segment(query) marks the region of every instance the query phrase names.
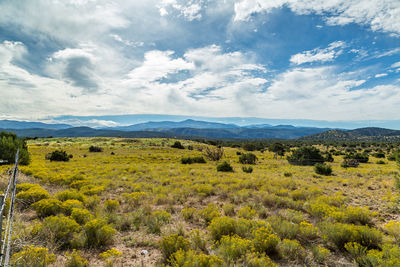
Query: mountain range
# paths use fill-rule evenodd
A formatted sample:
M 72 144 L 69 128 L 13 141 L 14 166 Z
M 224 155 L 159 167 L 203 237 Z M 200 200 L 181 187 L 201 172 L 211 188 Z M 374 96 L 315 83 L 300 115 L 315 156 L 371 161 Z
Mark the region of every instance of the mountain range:
M 49 124 L 38 122 L 28 122 L 4 120 L 0 121 L 0 131 L 8 131 L 16 133 L 19 137 L 98 137 L 102 136 L 106 137 L 145 138 L 153 138 L 157 137 L 172 138 L 181 138 L 192 139 L 196 138 L 253 139 L 292 139 L 322 141 L 400 141 L 400 130 L 396 130 L 374 127 L 359 128 L 354 130 L 308 127 L 296 127 L 292 125 L 253 124 L 244 126 L 214 122 L 202 121 L 188 119 L 179 122 L 171 121 L 164 121 L 156 122 L 152 121 L 125 126 L 110 127 L 104 128 L 76 127 L 66 124 Z
M 382 128 L 374 127 L 367 127 L 351 130 L 330 130 L 320 133 L 301 137 L 300 140 L 326 141 L 375 141 L 400 142 L 400 130 L 394 130 Z

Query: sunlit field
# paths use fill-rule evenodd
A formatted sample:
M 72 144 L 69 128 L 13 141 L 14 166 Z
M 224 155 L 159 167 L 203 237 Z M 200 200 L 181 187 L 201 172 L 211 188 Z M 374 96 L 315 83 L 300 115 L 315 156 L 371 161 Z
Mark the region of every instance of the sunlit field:
M 399 170 L 396 162 L 383 159 L 384 164 L 377 164 L 380 159 L 370 156 L 368 163 L 362 163 L 356 168 L 342 168 L 343 156 L 334 156 L 334 161 L 326 164 L 332 166 L 333 174 L 328 176 L 316 174 L 313 167 L 290 165 L 285 157 L 274 158 L 274 153 L 267 151 L 253 151 L 258 160 L 255 165 L 239 164 L 239 153 L 249 153 L 240 148 L 224 148 L 224 157 L 218 161 L 212 161 L 203 155 L 206 144 L 181 140 L 185 149 L 172 148 L 173 139 L 70 138 L 29 140 L 30 165 L 21 167 L 17 198 L 17 211 L 13 242 L 13 261 L 28 266 L 32 255 L 41 259 L 44 265 L 59 266 L 276 266 L 386 266 L 400 266 L 400 224 L 397 217 L 400 212 L 400 195 L 396 188 L 394 177 Z M 67 163 L 46 160 L 47 154 L 60 148 L 73 156 Z M 207 163 L 182 164 L 181 159 L 187 157 L 203 157 Z M 217 172 L 217 165 L 226 160 L 233 168 L 233 172 Z M 1 166 L 2 188 L 6 185 L 6 174 L 10 166 Z M 102 152 L 89 152 L 89 146 L 102 147 Z M 248 174 L 242 170 L 244 166 L 254 168 Z M 320 145 L 322 152 L 328 148 Z M 331 147 L 327 149 L 343 149 Z

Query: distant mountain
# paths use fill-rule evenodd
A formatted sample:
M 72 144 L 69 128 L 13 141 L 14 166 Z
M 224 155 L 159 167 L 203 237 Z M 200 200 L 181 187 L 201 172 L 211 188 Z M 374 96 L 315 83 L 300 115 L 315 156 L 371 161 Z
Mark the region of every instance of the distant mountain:
M 161 129 L 184 128 L 188 128 L 201 129 L 205 128 L 210 129 L 216 129 L 235 128 L 239 128 L 239 126 L 232 124 L 227 124 L 212 122 L 200 121 L 189 119 L 182 121 L 178 122 L 172 121 L 149 122 L 136 124 L 128 126 L 122 126 L 118 127 L 106 128 L 107 129 L 119 130 L 124 131 L 139 131 L 146 130 Z
M 301 140 L 327 141 L 383 141 L 396 142 L 400 141 L 400 130 L 394 130 L 382 128 L 374 127 L 365 127 L 367 128 L 362 128 L 351 130 L 330 130 L 320 133 L 299 138 Z
M 0 120 L 0 128 L 7 129 L 28 129 L 32 128 L 51 129 L 65 129 L 70 128 L 73 126 L 66 124 L 49 124 L 38 122 L 17 121 L 11 120 Z
M 173 134 L 160 132 L 150 131 L 135 131 L 129 132 L 125 131 L 109 130 L 95 129 L 88 127 L 75 127 L 71 128 L 58 130 L 38 128 L 24 129 L 0 129 L 0 131 L 5 131 L 12 132 L 16 134 L 20 137 L 84 137 L 112 137 L 135 138 L 178 138 L 183 136 L 177 136 Z
M 164 121 L 172 121 L 177 122 L 189 119 L 227 124 L 233 124 L 244 127 L 248 125 L 259 125 L 264 124 L 275 125 L 282 124 L 287 125 L 315 127 L 319 128 L 352 129 L 375 126 L 376 127 L 394 129 L 400 129 L 400 120 L 375 120 L 353 121 L 327 121 L 304 119 L 288 119 L 247 117 L 211 117 L 199 116 L 177 115 L 153 114 L 128 114 L 124 115 L 89 116 L 65 116 L 53 117 L 54 120 L 69 124 L 75 121 L 75 125 L 85 125 L 85 122 L 102 121 L 107 121 L 111 123 L 122 125 L 132 125 L 151 121 L 155 122 Z M 104 124 L 100 124 L 95 127 L 103 127 Z
M 161 131 L 173 134 L 177 134 L 185 136 L 197 136 L 215 138 L 225 138 L 248 139 L 295 139 L 307 135 L 315 134 L 320 133 L 328 129 L 312 128 L 270 128 L 250 129 L 246 128 L 222 129 L 204 129 L 182 128 L 176 128 L 172 129 L 166 129 Z
M 320 133 L 328 129 L 310 128 L 266 128 L 254 129 L 235 127 L 237 128 L 161 128 L 142 131 L 125 131 L 109 129 L 95 129 L 88 127 L 74 127 L 72 128 L 58 130 L 38 128 L 24 129 L 4 129 L 4 130 L 13 132 L 22 137 L 47 137 L 51 136 L 56 137 L 98 137 L 102 136 L 107 137 L 124 137 L 129 138 L 152 137 L 161 137 L 170 138 L 174 137 L 191 139 L 200 138 L 218 138 L 241 139 L 295 139 L 307 135 Z

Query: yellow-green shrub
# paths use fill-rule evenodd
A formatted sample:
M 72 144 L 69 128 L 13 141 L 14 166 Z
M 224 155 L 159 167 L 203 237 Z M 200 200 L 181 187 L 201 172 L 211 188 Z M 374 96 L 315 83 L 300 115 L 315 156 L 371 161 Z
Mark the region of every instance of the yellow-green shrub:
M 318 228 L 307 222 L 301 222 L 299 225 L 298 239 L 299 238 L 303 239 L 302 240 L 307 242 L 313 240 L 317 239 L 319 236 L 319 232 Z
M 391 222 L 386 223 L 383 228 L 385 232 L 386 232 L 395 239 L 396 243 L 399 244 L 400 244 L 400 222 L 393 221 L 389 221 Z
M 84 257 L 83 259 L 81 251 L 77 250 L 74 249 L 71 253 L 67 252 L 66 254 L 66 258 L 67 258 L 65 266 L 68 267 L 84 267 L 88 266 L 88 262 Z
M 272 231 L 272 229 L 269 225 L 267 226 L 258 228 L 252 232 L 252 244 L 256 252 L 265 253 L 270 255 L 276 252 L 276 248 L 280 240 Z
M 39 184 L 25 183 L 20 183 L 22 184 L 17 184 L 17 193 L 21 192 L 22 191 L 26 191 L 32 188 L 36 187 L 36 188 L 41 186 Z
M 93 219 L 93 215 L 88 210 L 84 209 L 76 208 L 72 208 L 71 214 L 71 218 L 72 218 L 78 223 L 81 225 L 85 224 L 91 220 Z
M 175 234 L 171 234 L 173 235 L 164 236 L 159 242 L 159 247 L 164 257 L 164 261 L 168 261 L 173 254 L 180 250 L 187 251 L 190 247 L 190 243 L 187 239 L 182 236 Z
M 224 212 L 225 217 L 226 216 L 234 216 L 235 214 L 235 206 L 229 203 L 228 203 L 224 205 L 223 206 L 222 208 Z
M 316 246 L 311 249 L 313 256 L 314 260 L 318 263 L 321 264 L 325 263 L 328 258 L 330 257 L 331 253 L 329 250 L 323 247 L 319 246 Z
M 241 217 L 247 219 L 253 219 L 256 215 L 257 214 L 256 211 L 251 208 L 252 207 L 247 206 L 242 208 L 238 211 L 238 214 L 237 212 L 238 217 Z
M 217 217 L 213 219 L 208 227 L 208 229 L 210 233 L 213 240 L 217 241 L 221 239 L 223 235 L 232 235 L 236 233 L 237 223 L 236 219 L 230 217 L 224 216 L 226 217 Z
M 235 236 L 222 236 L 222 238 L 216 243 L 217 249 L 217 253 L 223 258 L 225 262 L 228 266 L 232 265 L 237 261 L 246 255 L 246 254 L 251 248 L 251 241 L 247 239 L 244 239 L 238 236 L 234 235 Z
M 170 260 L 170 265 L 173 267 L 222 267 L 223 265 L 223 261 L 218 256 L 212 255 L 199 254 L 192 250 L 190 250 L 186 251 L 181 249 L 171 255 Z
M 34 210 L 35 210 L 39 218 L 40 217 L 45 217 L 49 216 L 56 215 L 61 211 L 61 205 L 62 205 L 61 201 L 60 201 L 56 199 L 43 199 L 31 205 Z
M 63 191 L 56 194 L 55 197 L 61 201 L 72 200 L 78 200 L 82 202 L 84 201 L 84 195 L 81 193 L 77 191 L 72 189 L 68 189 L 68 190 Z
M 96 248 L 112 244 L 113 242 L 113 237 L 116 232 L 117 231 L 110 226 L 106 224 L 106 222 L 100 219 L 93 219 L 85 224 L 83 227 L 85 233 L 86 239 L 86 246 L 88 247 L 92 247 Z
M 348 224 L 338 223 L 323 223 L 320 228 L 322 232 L 325 239 L 331 242 L 336 245 L 339 249 L 343 249 L 345 244 L 351 242 L 356 242 L 369 249 L 375 248 L 379 248 L 382 242 L 382 233 L 376 229 L 365 226 L 352 225 Z
M 163 210 L 158 210 L 160 211 L 156 211 L 152 212 L 149 216 L 147 216 L 146 222 L 146 226 L 148 226 L 148 231 L 149 233 L 160 234 L 161 232 L 161 227 L 166 224 L 169 223 L 172 217 L 171 214 Z
M 99 256 L 104 262 L 105 260 L 106 265 L 111 267 L 112 266 L 113 266 L 116 260 L 121 256 L 122 256 L 122 252 L 121 252 L 114 248 L 111 249 L 99 254 Z
M 230 217 L 225 216 L 223 217 L 217 217 L 213 219 L 207 229 L 210 233 L 213 240 L 216 241 L 220 240 L 222 236 L 227 235 L 237 235 L 244 238 L 250 236 L 253 229 L 268 225 L 263 221 L 249 220 L 242 218 L 235 219 Z
M 267 267 L 265 266 L 272 267 L 278 267 L 278 265 L 272 261 L 269 257 L 261 253 L 256 253 L 252 252 L 254 253 L 247 253 L 245 257 L 245 261 L 244 265 L 248 267 Z
M 47 266 L 55 261 L 55 255 L 50 253 L 48 253 L 48 249 L 43 247 L 37 247 L 33 245 L 29 245 L 31 246 L 25 246 L 23 250 L 14 254 L 11 259 L 12 266 L 19 267 L 23 267 L 27 266 L 32 267 L 43 267 Z
M 74 199 L 69 199 L 63 202 L 62 201 L 61 207 L 63 211 L 66 215 L 70 215 L 72 211 L 73 208 L 84 208 L 83 203 L 81 201 Z
M 118 210 L 120 205 L 118 200 L 106 200 L 104 203 L 105 209 L 109 212 L 114 212 Z
M 88 196 L 97 195 L 104 191 L 104 186 L 97 186 L 89 184 L 81 187 L 79 192 L 83 193 L 83 194 Z
M 201 217 L 203 218 L 207 225 L 215 218 L 221 216 L 221 214 L 218 207 L 214 203 L 210 203 L 203 209 L 200 212 Z
M 187 207 L 186 207 L 182 209 L 181 213 L 183 217 L 185 220 L 186 221 L 193 221 L 195 218 L 197 211 L 195 208 Z
M 283 238 L 289 239 L 293 239 L 298 235 L 299 231 L 299 225 L 285 220 L 278 216 L 272 216 L 267 219 L 267 221 L 271 226 L 274 231 L 280 238 L 285 239 Z
M 65 247 L 69 246 L 74 234 L 80 230 L 80 227 L 78 223 L 72 219 L 69 218 L 62 215 L 57 215 L 59 216 L 54 216 L 46 217 L 42 223 L 36 226 L 33 230 L 32 234 L 38 236 L 45 241 L 47 241 L 61 245 L 61 247 Z
M 290 260 L 303 260 L 306 256 L 306 254 L 305 250 L 300 244 L 297 240 L 291 240 L 285 239 L 280 242 L 279 246 L 279 252 L 282 257 L 282 258 Z
M 22 191 L 16 194 L 16 198 L 22 200 L 24 200 L 25 203 L 30 204 L 34 203 L 40 200 L 50 198 L 50 196 L 46 189 L 43 188 L 38 185 L 35 185 L 24 191 Z
M 140 202 L 144 199 L 147 194 L 146 192 L 134 192 L 129 194 L 127 193 L 123 193 L 122 196 L 124 199 L 130 206 L 135 207 L 139 206 Z

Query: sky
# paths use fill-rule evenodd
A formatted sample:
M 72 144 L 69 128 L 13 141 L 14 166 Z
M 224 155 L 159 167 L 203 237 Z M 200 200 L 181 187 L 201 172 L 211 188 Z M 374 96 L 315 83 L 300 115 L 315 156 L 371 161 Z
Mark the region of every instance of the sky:
M 44 121 L 65 116 L 96 116 L 98 124 L 113 125 L 113 121 L 107 121 L 105 115 L 140 114 L 161 114 L 216 117 L 253 117 L 277 119 L 299 119 L 333 121 L 377 121 L 400 120 L 400 0 L 200 0 L 117 0 L 113 1 L 79 0 L 0 0 L 0 119 L 40 120 Z

